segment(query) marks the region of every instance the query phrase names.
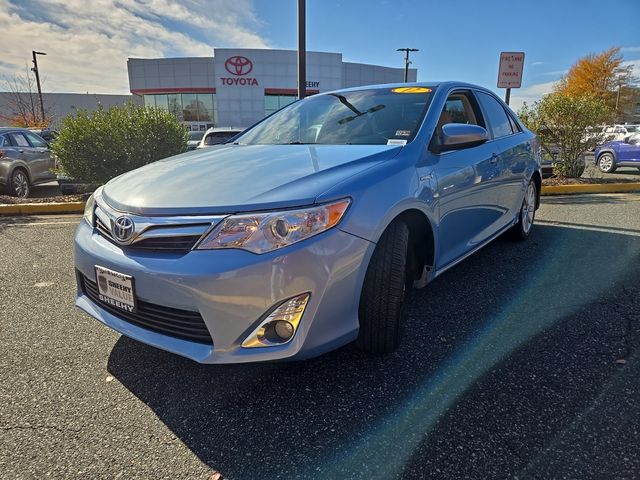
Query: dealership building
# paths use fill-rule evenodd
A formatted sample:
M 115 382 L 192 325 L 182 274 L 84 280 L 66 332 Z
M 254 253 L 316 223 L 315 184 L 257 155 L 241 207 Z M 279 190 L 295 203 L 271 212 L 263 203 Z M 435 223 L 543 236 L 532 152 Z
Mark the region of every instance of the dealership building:
M 203 130 L 212 126 L 226 126 L 246 127 L 278 109 L 294 101 L 297 97 L 297 52 L 293 50 L 241 49 L 215 48 L 213 57 L 144 59 L 128 58 L 128 70 L 130 90 L 133 95 L 141 97 L 145 105 L 156 106 L 168 109 L 194 130 Z M 343 88 L 374 84 L 403 82 L 405 69 L 358 63 L 344 62 L 341 53 L 307 52 L 306 87 L 308 95 Z M 416 82 L 417 69 L 409 69 L 408 80 Z

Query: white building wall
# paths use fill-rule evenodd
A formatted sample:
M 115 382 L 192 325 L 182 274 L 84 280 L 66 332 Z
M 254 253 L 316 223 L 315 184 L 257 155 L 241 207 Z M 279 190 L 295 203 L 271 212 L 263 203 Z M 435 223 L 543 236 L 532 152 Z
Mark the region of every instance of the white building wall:
M 215 93 L 215 99 L 218 125 L 247 127 L 265 116 L 265 95 L 297 95 L 297 51 L 291 50 L 218 48 L 213 51 L 214 57 L 189 58 L 149 59 L 129 58 L 128 64 L 130 87 L 131 92 L 138 95 L 181 93 Z M 341 53 L 307 52 L 307 90 L 312 93 L 329 91 L 347 87 L 375 84 L 403 82 L 404 69 L 343 62 Z M 227 60 L 238 57 L 248 59 L 251 65 L 250 71 L 238 73 L 227 64 Z M 410 69 L 409 76 L 411 82 L 417 79 L 417 69 Z

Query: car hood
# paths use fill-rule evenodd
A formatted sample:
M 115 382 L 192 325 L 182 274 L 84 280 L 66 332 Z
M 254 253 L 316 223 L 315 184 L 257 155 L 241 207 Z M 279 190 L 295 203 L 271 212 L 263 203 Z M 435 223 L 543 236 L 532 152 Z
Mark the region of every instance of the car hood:
M 103 199 L 112 207 L 124 212 L 151 215 L 179 214 L 184 215 L 228 213 L 314 204 L 316 197 L 338 183 L 378 163 L 395 157 L 402 147 L 381 145 L 225 145 L 201 149 L 152 163 L 117 177 L 106 184 L 102 193 Z

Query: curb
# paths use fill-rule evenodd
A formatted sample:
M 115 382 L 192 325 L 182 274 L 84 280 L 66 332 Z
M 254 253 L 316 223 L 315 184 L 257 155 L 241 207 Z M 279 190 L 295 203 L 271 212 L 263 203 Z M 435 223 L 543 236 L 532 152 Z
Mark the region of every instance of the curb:
M 44 214 L 69 213 L 83 213 L 85 202 L 60 202 L 58 203 L 32 203 L 20 204 L 0 205 L 0 216 L 7 215 L 21 215 Z
M 640 191 L 640 183 L 609 183 L 607 184 L 585 184 L 569 185 L 543 186 L 541 190 L 541 195 L 560 195 L 598 193 L 619 193 Z

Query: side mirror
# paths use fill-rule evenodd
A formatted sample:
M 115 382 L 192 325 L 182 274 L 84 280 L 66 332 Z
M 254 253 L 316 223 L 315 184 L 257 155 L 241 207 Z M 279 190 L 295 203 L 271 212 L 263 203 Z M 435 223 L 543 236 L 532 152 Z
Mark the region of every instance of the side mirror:
M 488 133 L 484 128 L 477 125 L 465 124 L 449 123 L 441 126 L 441 133 L 436 132 L 433 137 L 429 149 L 435 153 L 439 153 L 447 151 L 474 147 L 488 141 Z

